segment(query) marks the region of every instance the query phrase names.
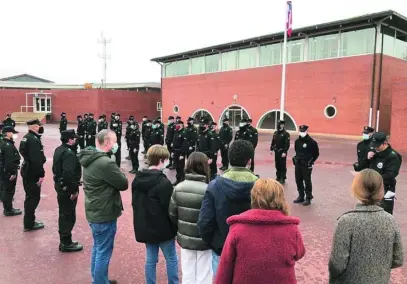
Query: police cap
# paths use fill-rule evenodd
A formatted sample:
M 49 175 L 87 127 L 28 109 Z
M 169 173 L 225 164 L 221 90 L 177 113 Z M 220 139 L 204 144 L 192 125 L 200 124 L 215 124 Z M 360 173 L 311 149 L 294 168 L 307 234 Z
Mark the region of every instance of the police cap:
M 385 142 L 387 141 L 387 137 L 385 133 L 381 132 L 377 132 L 372 135 L 372 140 L 371 144 L 373 147 L 377 147 L 381 145 Z
M 190 121 L 194 121 L 195 119 L 193 117 L 189 117 L 187 121 L 189 122 Z
M 116 113 L 116 116 L 120 117 L 120 114 L 118 113 Z
M 309 126 L 305 125 L 300 125 L 299 128 L 300 132 L 304 132 L 308 130 Z
M 169 116 L 168 118 L 169 120 L 174 119 L 174 116 Z
M 242 118 L 240 121 L 240 123 L 247 123 L 248 121 L 246 118 Z
M 68 140 L 71 139 L 72 139 L 80 137 L 76 134 L 74 129 L 67 129 L 69 130 L 62 131 L 61 134 L 61 138 L 64 138 Z
M 33 119 L 28 121 L 27 120 L 27 125 L 37 125 L 41 126 L 43 124 L 37 119 Z
M 211 126 L 216 126 L 218 124 L 216 122 L 212 121 L 210 123 Z
M 229 121 L 229 119 L 230 118 L 227 117 L 223 118 L 223 122 Z
M 177 116 L 176 119 L 179 120 L 182 118 L 179 116 Z
M 182 120 L 178 120 L 176 123 L 176 124 L 180 124 L 184 125 L 184 122 Z
M 155 119 L 157 120 L 161 120 L 161 117 L 159 116 Z
M 131 115 L 130 114 L 129 119 L 134 119 L 134 117 L 135 116 Z
M 285 124 L 285 121 L 284 120 L 280 120 L 279 119 L 278 124 Z
M 209 119 L 205 118 L 204 117 L 201 121 L 202 124 L 205 125 L 209 125 L 210 123 Z
M 4 126 L 4 124 L 0 123 L 0 131 Z
M 89 116 L 94 116 L 94 114 L 93 113 L 89 113 Z
M 85 113 L 84 116 L 88 116 L 88 113 Z
M 98 119 L 101 119 L 106 118 L 102 115 L 98 117 L 100 118 Z
M 6 126 L 2 128 L 2 133 L 6 133 L 11 132 L 15 134 L 18 133 L 14 128 L 15 127 L 10 126 Z
M 62 111 L 61 116 L 66 115 L 66 114 L 67 113 L 63 112 Z
M 250 117 L 248 120 L 247 118 L 248 123 L 252 123 L 252 119 Z
M 368 134 L 375 132 L 374 131 L 374 129 L 373 128 L 369 126 L 365 126 L 363 130 L 363 133 Z
M 82 118 L 82 115 L 77 115 L 77 118 Z

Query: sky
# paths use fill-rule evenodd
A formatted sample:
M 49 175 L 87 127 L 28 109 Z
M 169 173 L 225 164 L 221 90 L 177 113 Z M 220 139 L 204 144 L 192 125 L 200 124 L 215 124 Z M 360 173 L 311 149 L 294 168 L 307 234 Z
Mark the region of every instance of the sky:
M 97 56 L 102 54 L 102 45 L 98 43 L 102 31 L 111 42 L 106 48 L 111 57 L 108 61 L 107 72 L 107 83 L 132 82 L 160 82 L 160 65 L 149 60 L 152 58 L 231 41 L 282 31 L 285 23 L 285 0 L 208 0 L 202 1 L 172 0 L 74 0 L 66 1 L 44 0 L 0 0 L 0 78 L 26 73 L 63 84 L 81 84 L 89 82 L 100 82 L 103 77 L 103 60 Z M 391 9 L 407 17 L 407 0 L 402 0 L 293 0 L 293 29 Z

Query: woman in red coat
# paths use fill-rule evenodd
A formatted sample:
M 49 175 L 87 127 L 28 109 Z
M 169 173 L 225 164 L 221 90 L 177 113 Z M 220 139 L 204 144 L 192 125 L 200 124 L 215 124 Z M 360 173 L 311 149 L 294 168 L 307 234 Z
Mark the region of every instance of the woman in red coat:
M 302 238 L 298 228 L 299 220 L 298 218 L 288 216 L 288 207 L 284 195 L 284 187 L 273 179 L 259 179 L 255 184 L 251 192 L 251 199 L 252 209 L 241 214 L 230 217 L 226 222 L 231 226 L 223 249 L 216 279 L 216 284 L 290 284 L 297 283 L 295 273 L 295 262 L 304 256 L 305 250 Z

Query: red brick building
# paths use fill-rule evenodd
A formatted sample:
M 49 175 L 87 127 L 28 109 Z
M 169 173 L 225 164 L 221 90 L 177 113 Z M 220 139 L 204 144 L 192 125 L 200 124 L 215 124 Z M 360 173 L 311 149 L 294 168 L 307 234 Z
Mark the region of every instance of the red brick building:
M 287 60 L 285 114 L 286 126 L 289 130 L 297 130 L 299 125 L 306 124 L 310 126 L 310 131 L 316 133 L 346 135 L 360 135 L 363 125 L 370 125 L 387 133 L 391 130 L 394 93 L 401 87 L 394 87 L 396 77 L 407 77 L 407 19 L 392 10 L 329 23 L 311 26 L 294 30 L 287 44 Z M 260 130 L 273 130 L 279 117 L 282 65 L 282 41 L 285 34 L 281 33 L 262 36 L 152 59 L 162 65 L 162 94 L 163 116 L 177 114 L 183 117 L 208 115 L 217 123 L 226 115 L 235 127 L 242 116 L 250 117 Z M 404 91 L 404 102 L 407 101 Z
M 98 84 L 72 85 L 59 85 L 49 81 L 29 75 L 25 74 L 22 75 L 0 79 L 0 117 L 4 117 L 8 113 L 12 113 L 16 118 L 20 117 L 25 118 L 33 115 L 39 117 L 49 115 L 52 121 L 58 121 L 60 117 L 60 112 L 66 112 L 69 121 L 76 121 L 76 115 L 92 112 L 97 116 L 103 113 L 110 117 L 111 112 L 119 112 L 124 120 L 131 114 L 135 116 L 137 120 L 141 120 L 142 116 L 146 115 L 153 118 L 160 114 L 159 107 L 161 100 L 160 83 L 143 83 L 139 84 L 135 83 L 125 84 L 106 84 L 103 88 Z

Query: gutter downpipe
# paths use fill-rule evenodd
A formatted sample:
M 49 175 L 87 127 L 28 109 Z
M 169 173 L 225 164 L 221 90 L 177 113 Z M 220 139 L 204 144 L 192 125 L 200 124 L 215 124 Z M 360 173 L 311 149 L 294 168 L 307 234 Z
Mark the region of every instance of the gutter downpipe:
M 380 59 L 379 81 L 378 88 L 377 108 L 376 123 L 376 132 L 379 131 L 380 112 L 380 108 L 381 90 L 382 80 L 383 62 L 383 58 L 384 40 L 384 33 L 382 33 L 382 37 Z
M 371 94 L 370 101 L 369 120 L 369 127 L 373 126 L 372 125 L 373 106 L 374 102 L 375 81 L 376 71 L 376 57 L 377 39 L 377 34 L 378 28 L 377 30 L 377 25 L 374 25 L 375 31 L 374 47 L 373 56 L 373 64 L 372 77 Z
M 160 65 L 161 69 L 160 84 L 161 103 L 161 107 L 160 114 L 161 119 L 164 120 L 162 116 L 162 108 L 163 108 L 162 104 L 163 92 L 162 83 L 162 79 L 164 75 L 165 69 L 163 68 L 165 64 L 165 63 L 156 62 Z

